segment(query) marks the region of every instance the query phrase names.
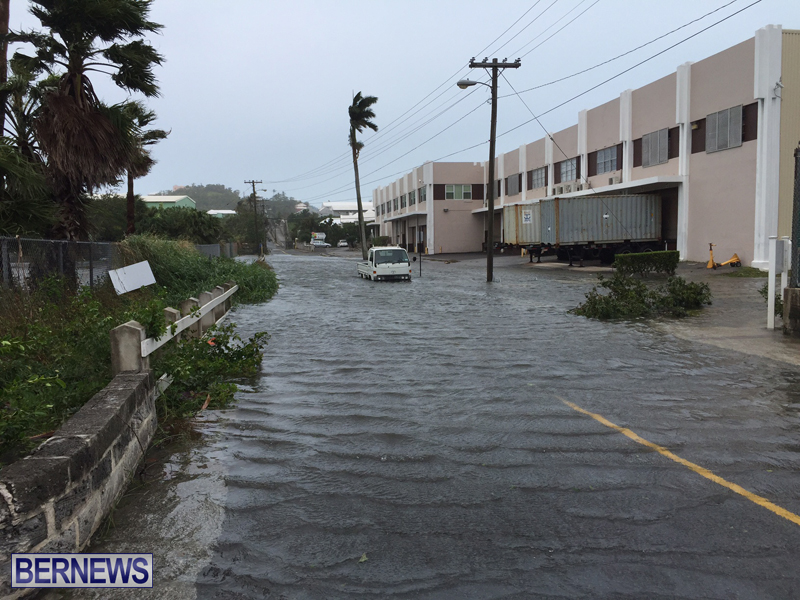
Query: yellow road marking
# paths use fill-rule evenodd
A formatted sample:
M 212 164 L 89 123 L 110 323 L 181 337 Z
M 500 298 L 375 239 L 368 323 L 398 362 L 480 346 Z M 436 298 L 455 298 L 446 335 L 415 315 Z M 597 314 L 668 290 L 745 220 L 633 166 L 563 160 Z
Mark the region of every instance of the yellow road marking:
M 752 502 L 800 526 L 800 516 L 793 513 L 775 504 L 770 501 L 716 475 L 707 469 L 678 456 L 663 447 L 646 440 L 630 430 L 616 425 L 598 414 L 590 412 L 560 397 L 556 396 L 562 402 L 576 411 L 591 417 L 605 426 L 615 430 L 636 442 L 652 449 L 669 459 L 685 466 L 694 472 L 746 498 Z

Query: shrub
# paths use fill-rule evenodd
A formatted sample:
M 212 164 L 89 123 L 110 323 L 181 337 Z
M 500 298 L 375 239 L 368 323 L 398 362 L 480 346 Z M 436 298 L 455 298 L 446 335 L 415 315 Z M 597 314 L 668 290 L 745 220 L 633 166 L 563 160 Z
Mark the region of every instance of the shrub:
M 664 285 L 651 289 L 642 281 L 617 271 L 610 279 L 599 275 L 599 287 L 608 290 L 606 294 L 599 293 L 597 285 L 587 294 L 585 302 L 569 312 L 590 318 L 603 319 L 639 318 L 663 314 L 679 317 L 686 316 L 690 310 L 696 310 L 707 304 L 711 304 L 711 294 L 708 284 L 687 282 L 682 277 L 670 277 Z
M 614 266 L 619 273 L 623 275 L 638 275 L 643 276 L 649 273 L 664 273 L 673 276 L 679 262 L 679 251 L 658 251 L 656 252 L 650 252 L 627 254 L 620 254 L 615 256 Z
M 783 300 L 780 293 L 780 286 L 776 280 L 776 292 L 774 301 L 775 305 L 774 309 L 777 316 L 783 317 L 783 308 L 784 310 Z M 766 303 L 768 300 L 768 282 L 765 282 L 762 287 L 759 288 L 759 293 L 763 298 Z
M 196 297 L 200 292 L 209 290 L 231 279 L 239 285 L 239 290 L 233 297 L 234 303 L 255 303 L 267 301 L 278 289 L 277 278 L 269 266 L 263 262 L 246 263 L 232 258 L 221 257 L 209 258 L 197 252 L 192 243 L 172 241 L 143 235 L 129 237 L 118 246 L 126 265 L 146 260 L 150 263 L 157 283 L 166 290 L 165 301 L 168 305 L 174 306 L 189 297 Z

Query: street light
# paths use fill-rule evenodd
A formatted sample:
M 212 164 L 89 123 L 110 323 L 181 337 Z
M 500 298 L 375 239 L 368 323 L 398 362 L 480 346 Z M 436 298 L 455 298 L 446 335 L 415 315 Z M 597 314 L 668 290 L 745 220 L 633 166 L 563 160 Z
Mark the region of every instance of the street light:
M 469 68 L 480 68 L 491 69 L 492 80 L 490 85 L 486 83 L 465 79 L 458 81 L 457 86 L 462 89 L 481 84 L 491 88 L 491 120 L 490 145 L 487 204 L 488 225 L 487 240 L 487 282 L 493 282 L 493 256 L 494 234 L 495 156 L 497 109 L 497 85 L 498 75 L 501 69 L 510 68 L 519 68 L 521 62 L 519 58 L 514 63 L 500 62 L 495 58 L 491 62 L 486 59 L 482 62 L 475 62 L 474 57 L 469 64 Z

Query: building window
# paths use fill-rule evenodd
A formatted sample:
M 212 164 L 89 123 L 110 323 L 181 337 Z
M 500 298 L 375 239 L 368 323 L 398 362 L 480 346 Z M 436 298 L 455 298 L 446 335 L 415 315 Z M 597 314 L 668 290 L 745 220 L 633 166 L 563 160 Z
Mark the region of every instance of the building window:
M 707 115 L 706 120 L 706 152 L 709 153 L 741 146 L 742 144 L 742 104 L 731 108 Z
M 416 202 L 416 191 L 413 190 L 409 192 L 408 197 L 408 202 L 409 206 L 414 205 Z
M 538 188 L 544 188 L 547 184 L 547 167 L 542 167 L 528 172 L 528 189 L 530 190 Z
M 407 197 L 405 194 L 400 196 L 400 209 L 408 207 L 407 206 Z
M 649 167 L 668 162 L 668 152 L 669 148 L 668 137 L 669 130 L 665 128 L 654 132 L 646 134 L 642 136 L 642 167 Z
M 601 174 L 618 170 L 617 163 L 617 146 L 613 146 L 597 151 L 597 174 Z
M 472 200 L 472 188 L 471 184 L 447 184 L 445 187 L 445 199 L 450 200 L 450 199 L 461 200 Z
M 577 174 L 577 158 L 572 158 L 559 162 L 560 174 L 560 182 L 568 182 L 577 179 L 576 172 Z
M 520 174 L 510 175 L 506 180 L 506 192 L 508 196 L 513 196 L 519 194 L 521 190 L 520 180 L 521 176 Z
M 419 195 L 419 203 L 426 202 L 426 186 L 423 186 L 418 189 Z
M 392 203 L 393 207 L 393 210 L 396 211 L 398 210 L 398 198 L 394 198 Z

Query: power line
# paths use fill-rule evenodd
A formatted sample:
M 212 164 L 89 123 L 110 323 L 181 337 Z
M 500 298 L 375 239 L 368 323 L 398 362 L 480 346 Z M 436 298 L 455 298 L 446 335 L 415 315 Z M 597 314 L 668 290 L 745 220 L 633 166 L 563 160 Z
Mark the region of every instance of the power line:
M 546 115 L 583 96 L 609 82 L 623 75 L 693 38 L 763 1 L 761 0 L 755 0 L 754 2 L 687 37 L 639 62 L 632 66 L 572 97 L 543 112 L 539 113 L 539 117 Z M 536 119 L 530 119 L 496 136 L 501 137 L 534 121 Z
M 519 57 L 522 58 L 526 56 L 538 48 L 560 32 L 574 22 L 598 3 L 601 0 L 594 0 L 596 1 L 561 27 L 544 40 Z M 556 25 L 562 20 L 587 1 L 583 0 L 550 26 L 538 36 L 521 47 L 514 55 L 519 56 L 519 52 L 527 46 L 546 33 L 550 29 Z
M 520 91 L 520 94 L 528 92 L 555 84 L 588 72 L 595 69 L 615 61 L 654 43 L 711 15 L 739 1 L 740 0 L 733 0 L 701 16 L 678 27 L 655 38 L 630 50 L 593 66 L 564 77 Z M 508 97 L 514 94 L 508 95 L 499 97 L 501 98 Z M 530 51 L 532 51 L 539 47 L 538 45 Z M 528 51 L 523 57 L 530 53 Z
M 625 70 L 578 94 L 539 114 L 538 117 L 544 116 L 550 113 L 580 97 L 638 67 L 710 29 L 735 16 L 753 6 L 761 2 L 763 0 L 755 0 L 754 2 L 687 37 Z M 640 48 L 650 44 L 654 42 L 710 15 L 732 4 L 739 0 L 734 0 L 694 20 L 643 45 Z M 433 162 L 441 160 L 484 145 L 489 141 L 485 141 L 478 144 L 459 150 L 438 158 Z M 444 130 L 417 146 L 400 157 L 367 174 L 368 175 L 374 174 L 392 163 L 420 147 L 443 132 Z M 536 120 L 536 116 L 498 135 L 499 138 Z M 321 198 L 333 193 L 338 193 L 349 187 L 349 185 L 314 197 L 309 200 Z M 395 174 L 390 174 L 382 177 L 381 179 L 369 182 L 366 184 L 375 183 Z M 474 109 L 459 119 L 458 122 L 479 108 L 479 106 Z M 619 56 L 623 56 L 635 51 L 635 49 Z M 407 172 L 407 169 L 397 173 L 401 174 Z M 607 63 L 617 59 L 616 58 L 605 62 Z M 601 65 L 597 65 L 587 70 L 589 70 Z M 511 94 L 503 97 L 508 97 L 515 94 Z M 525 93 L 523 90 L 517 94 Z M 453 122 L 447 129 L 455 124 Z
M 365 140 L 365 143 L 371 144 L 374 140 L 378 139 L 384 134 L 392 130 L 393 125 L 411 112 L 431 96 L 443 87 L 449 84 L 454 78 L 459 76 L 468 65 L 464 65 L 428 94 L 410 108 L 396 118 L 378 132 Z M 313 175 L 319 171 L 329 168 L 335 163 L 340 162 L 348 158 L 350 154 L 349 152 L 343 152 L 342 154 L 315 168 L 292 177 L 282 180 L 274 180 L 266 182 L 270 184 L 283 183 L 312 178 Z M 503 32 L 485 47 L 476 54 L 481 54 L 506 34 L 543 0 L 538 0 L 528 9 Z M 445 90 L 430 101 L 432 102 L 448 92 Z M 525 26 L 522 31 L 540 17 L 537 17 L 532 22 Z

